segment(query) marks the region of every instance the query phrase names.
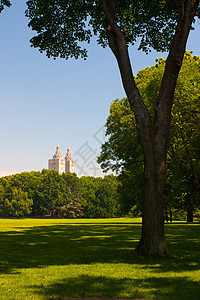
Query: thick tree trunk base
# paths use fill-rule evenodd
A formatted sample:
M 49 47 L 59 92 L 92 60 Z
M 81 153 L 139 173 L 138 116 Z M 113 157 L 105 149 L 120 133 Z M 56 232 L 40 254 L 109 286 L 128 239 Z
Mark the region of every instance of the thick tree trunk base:
M 192 223 L 193 221 L 193 213 L 189 214 L 187 212 L 187 221 L 188 223 Z
M 167 248 L 166 244 L 164 240 L 159 242 L 157 241 L 153 241 L 150 243 L 145 243 L 143 239 L 141 239 L 136 248 L 134 251 L 137 255 L 147 256 L 151 256 L 156 255 L 162 257 L 163 257 L 170 254 Z
M 191 203 L 190 202 L 187 208 L 187 222 L 193 222 L 193 207 Z

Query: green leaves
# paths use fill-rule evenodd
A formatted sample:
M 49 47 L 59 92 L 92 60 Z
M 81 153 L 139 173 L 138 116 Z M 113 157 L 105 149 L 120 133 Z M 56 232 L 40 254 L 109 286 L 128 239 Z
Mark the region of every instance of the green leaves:
M 174 98 L 174 103 L 172 111 L 171 132 L 171 141 L 168 150 L 168 161 L 167 196 L 167 201 L 175 207 L 175 203 L 181 203 L 182 207 L 186 207 L 186 202 L 189 197 L 196 199 L 194 203 L 198 204 L 200 200 L 197 200 L 196 194 L 199 189 L 200 175 L 199 171 L 200 169 L 200 57 L 196 56 L 192 56 L 192 52 L 186 52 L 184 58 L 182 67 L 177 82 Z M 142 191 L 142 170 L 143 164 L 142 151 L 139 145 L 134 115 L 129 106 L 127 99 L 117 99 L 111 104 L 110 113 L 106 122 L 106 134 L 109 136 L 107 142 L 102 145 L 102 150 L 98 160 L 103 170 L 106 171 L 110 169 L 122 174 L 122 183 L 129 182 L 124 190 L 127 194 L 126 198 L 133 202 L 128 195 L 128 190 L 131 190 L 134 197 L 138 194 L 138 190 Z M 154 117 L 154 103 L 158 95 L 162 76 L 164 72 L 165 64 L 165 60 L 160 58 L 155 65 L 139 71 L 135 79 L 138 88 L 153 119 Z
M 111 104 L 110 110 L 110 114 L 107 119 L 106 124 L 106 135 L 110 137 L 107 142 L 102 145 L 102 149 L 101 154 L 98 159 L 98 163 L 100 163 L 103 170 L 106 171 L 109 169 L 118 172 L 123 168 L 135 168 L 138 162 L 142 161 L 141 149 L 138 145 L 138 140 L 137 130 L 135 124 L 135 118 L 133 113 L 130 108 L 128 100 L 125 98 L 121 100 L 117 99 Z M 137 145 L 135 148 L 134 145 Z
M 97 35 L 97 43 L 105 47 L 108 45 L 105 17 L 102 11 L 98 0 L 78 0 L 74 1 L 70 0 L 67 1 L 63 0 L 28 0 L 26 15 L 30 20 L 29 25 L 38 34 L 31 39 L 32 46 L 39 48 L 40 52 L 46 52 L 47 57 L 59 57 L 67 59 L 70 57 L 77 59 L 80 57 L 87 58 L 87 51 L 85 47 L 85 43 L 89 43 L 93 35 Z M 125 1 L 117 1 L 117 5 L 115 15 L 115 21 L 126 37 L 127 44 L 133 44 L 140 38 L 140 44 L 139 49 L 148 52 L 152 47 L 158 51 L 165 51 L 169 48 L 174 32 L 177 21 L 177 11 L 170 0 L 166 1 L 155 0 L 151 1 L 123 0 Z M 83 42 L 83 48 L 81 45 Z
M 23 192 L 21 189 L 13 188 L 12 193 L 12 199 L 10 203 L 10 213 L 13 217 L 14 216 L 20 217 L 29 215 L 31 212 L 31 208 L 33 204 L 33 200 L 28 198 L 28 194 L 27 192 Z
M 175 94 L 175 99 L 172 114 L 172 135 L 168 155 L 168 164 L 170 172 L 173 172 L 173 176 L 170 176 L 168 182 L 171 186 L 173 191 L 172 196 L 181 198 L 182 204 L 182 208 L 186 208 L 189 203 L 196 207 L 200 204 L 200 198 L 196 196 L 199 192 L 199 183 L 200 175 L 198 171 L 200 168 L 200 95 L 200 57 L 194 56 L 194 58 L 190 52 L 186 52 L 184 59 L 182 68 L 177 83 Z
M 11 2 L 8 0 L 0 0 L 0 14 L 2 12 L 5 6 L 10 7 L 11 6 Z
M 101 218 L 114 217 L 120 214 L 119 194 L 118 191 L 119 183 L 117 177 L 113 175 L 108 175 L 103 178 L 85 177 L 80 177 L 80 182 L 83 188 L 83 196 L 85 200 L 84 209 L 84 213 L 85 217 L 94 218 Z
M 78 178 L 76 174 L 68 173 L 63 173 L 61 176 L 56 170 L 44 170 L 41 172 L 25 172 L 5 177 L 0 178 L 0 216 L 18 216 L 22 217 L 31 215 L 36 216 L 40 216 L 48 214 L 54 216 L 63 216 L 71 218 L 86 216 L 90 218 L 95 217 L 113 217 L 119 214 L 120 212 L 118 189 L 119 184 L 117 179 L 114 175 L 105 176 L 104 178 L 86 177 Z
M 47 56 L 51 56 L 55 58 L 59 56 L 66 59 L 73 56 L 76 60 L 80 56 L 84 59 L 87 55 L 86 50 L 80 47 L 79 42 L 90 42 L 91 34 L 90 29 L 86 28 L 87 22 L 87 6 L 85 1 L 64 1 L 60 0 L 56 1 L 50 0 L 36 0 L 32 1 L 28 1 L 26 15 L 31 20 L 28 27 L 30 27 L 39 34 L 31 39 L 31 43 L 33 47 L 39 47 L 40 52 L 45 51 Z

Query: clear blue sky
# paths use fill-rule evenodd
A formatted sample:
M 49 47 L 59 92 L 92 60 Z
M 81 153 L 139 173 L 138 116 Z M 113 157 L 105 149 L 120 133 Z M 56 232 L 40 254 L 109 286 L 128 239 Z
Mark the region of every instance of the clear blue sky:
M 25 1 L 13 1 L 12 7 L 4 10 L 0 17 L 0 38 L 1 42 L 0 53 L 0 101 L 1 105 L 0 120 L 1 131 L 0 136 L 1 145 L 0 150 L 0 176 L 17 172 L 25 171 L 40 170 L 47 167 L 48 158 L 52 158 L 58 143 L 64 157 L 67 147 L 70 146 L 72 154 L 78 165 L 77 172 L 81 175 L 85 174 L 92 175 L 101 175 L 101 171 L 95 161 L 95 153 L 100 153 L 100 144 L 103 139 L 103 126 L 109 113 L 109 108 L 112 100 L 125 96 L 116 62 L 110 50 L 101 48 L 93 42 L 88 46 L 89 56 L 87 60 L 77 60 L 48 59 L 44 54 L 40 54 L 38 50 L 30 47 L 29 39 L 35 34 L 27 27 L 28 20 L 24 17 Z M 153 52 L 148 55 L 136 49 L 138 47 L 130 47 L 130 54 L 134 73 L 148 66 L 155 64 L 155 59 L 159 57 L 166 57 L 166 54 Z M 195 55 L 200 55 L 200 23 L 197 22 L 195 31 L 191 32 L 187 46 L 187 50 L 192 50 Z

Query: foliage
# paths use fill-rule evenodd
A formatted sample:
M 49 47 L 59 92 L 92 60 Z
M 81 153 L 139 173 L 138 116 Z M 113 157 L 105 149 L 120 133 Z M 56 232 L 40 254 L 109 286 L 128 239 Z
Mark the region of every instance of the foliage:
M 97 35 L 97 42 L 104 47 L 108 45 L 105 18 L 98 0 L 84 0 L 68 1 L 60 0 L 56 1 L 50 0 L 28 0 L 27 7 L 26 16 L 30 19 L 29 26 L 39 34 L 31 39 L 32 46 L 39 48 L 40 52 L 45 51 L 47 56 L 66 58 L 73 57 L 77 59 L 80 56 L 84 58 L 88 56 L 85 48 L 81 48 L 80 43 L 85 42 L 90 43 L 92 35 Z M 125 35 L 127 44 L 134 44 L 139 37 L 140 43 L 139 49 L 149 52 L 151 46 L 158 51 L 163 51 L 168 49 L 177 23 L 177 9 L 170 0 L 164 1 L 158 0 L 148 1 L 127 0 L 123 1 L 117 1 L 117 5 L 115 15 L 116 22 Z
M 127 215 L 131 217 L 139 217 L 142 215 L 143 197 L 143 180 L 142 167 L 142 163 L 139 167 L 139 164 L 138 167 L 137 171 L 134 171 L 122 170 L 121 174 L 118 177 L 120 184 L 118 189 L 120 197 L 120 203 L 122 215 Z
M 101 184 L 100 184 L 98 189 L 95 194 L 96 194 L 96 204 L 97 202 L 96 211 L 96 217 L 114 217 L 118 214 L 119 210 L 118 189 L 117 191 L 118 186 L 118 182 L 116 177 L 113 175 L 108 175 L 103 178 Z
M 108 175 L 103 178 L 86 177 L 82 177 L 80 180 L 83 188 L 85 201 L 84 213 L 85 217 L 94 218 L 101 218 L 114 217 L 120 214 L 120 209 L 119 200 L 118 187 L 119 185 L 116 177 L 112 175 Z
M 2 12 L 5 7 L 6 5 L 6 7 L 10 7 L 11 5 L 10 1 L 8 0 L 0 0 L 0 14 Z
M 28 194 L 27 192 L 23 192 L 21 189 L 13 188 L 12 191 L 12 199 L 10 203 L 9 201 L 9 205 L 10 207 L 8 209 L 11 215 L 14 216 L 21 217 L 29 215 L 31 212 L 31 207 L 33 203 L 32 199 L 30 199 L 28 198 Z
M 123 169 L 134 170 L 138 170 L 138 165 L 142 162 L 141 147 L 138 144 L 138 139 L 137 130 L 135 124 L 135 118 L 133 113 L 130 108 L 127 98 L 123 98 L 122 100 L 117 99 L 111 104 L 110 109 L 110 113 L 106 121 L 106 135 L 109 136 L 109 140 L 104 143 L 101 148 L 102 148 L 101 154 L 98 159 L 98 163 L 100 163 L 102 168 L 105 172 L 110 169 L 119 173 Z M 132 145 L 137 145 L 139 146 L 134 147 Z
M 192 56 L 192 52 L 186 52 L 184 58 L 183 63 L 177 82 L 174 97 L 174 104 L 172 110 L 171 133 L 171 140 L 168 150 L 167 165 L 168 171 L 166 190 L 166 205 L 178 210 L 187 210 L 188 206 L 198 207 L 200 202 L 199 194 L 200 188 L 200 176 L 199 172 L 200 168 L 200 114 L 200 57 L 196 56 Z M 156 65 L 138 72 L 136 80 L 139 89 L 149 108 L 150 113 L 152 116 L 154 97 L 158 94 L 162 76 L 164 72 L 165 64 L 165 60 L 161 58 L 158 60 Z
M 80 183 L 80 181 L 76 174 L 67 173 L 63 173 L 62 176 L 63 187 L 63 191 L 67 191 L 67 193 L 65 193 L 65 199 L 67 199 L 66 216 L 71 217 L 83 217 L 84 215 L 84 203 L 83 192 Z
M 196 56 L 192 56 L 192 53 L 186 52 L 183 62 L 183 65 L 179 75 L 175 92 L 173 109 L 172 110 L 171 140 L 168 151 L 168 173 L 166 189 L 166 205 L 178 209 L 186 209 L 189 201 L 197 208 L 200 202 L 199 196 L 200 168 L 200 93 L 200 58 Z M 134 114 L 129 107 L 127 99 L 117 99 L 111 104 L 110 113 L 106 122 L 106 135 L 110 137 L 102 146 L 102 150 L 98 161 L 104 171 L 111 169 L 121 173 L 120 177 L 127 193 L 127 202 L 134 204 L 141 203 L 142 195 L 142 172 L 143 166 L 142 151 L 138 143 Z M 139 71 L 136 78 L 136 82 L 151 115 L 153 115 L 153 107 L 155 95 L 158 95 L 161 80 L 165 66 L 165 60 L 161 58 L 157 61 L 156 65 Z M 133 200 L 139 193 L 139 201 Z
M 143 165 L 142 150 L 138 142 L 138 136 L 135 124 L 135 118 L 133 113 L 130 108 L 127 98 L 120 99 L 122 100 L 117 99 L 110 105 L 110 113 L 106 122 L 106 134 L 110 138 L 101 146 L 101 153 L 97 160 L 104 172 L 106 172 L 110 169 L 120 174 L 119 179 L 121 183 L 120 190 L 120 201 L 123 214 L 127 214 L 131 208 L 135 205 L 138 207 L 138 214 L 141 214 L 143 193 Z
M 57 217 L 66 217 L 70 218 L 81 217 L 113 217 L 120 214 L 120 210 L 118 188 L 119 184 L 117 178 L 111 175 L 104 177 L 106 178 L 83 177 L 79 179 L 76 174 L 68 173 L 63 173 L 61 176 L 56 170 L 44 170 L 41 172 L 22 172 L 22 173 L 0 178 L 0 216 L 25 216 L 29 215 L 36 216 L 40 216 L 47 215 Z
M 181 75 L 177 83 L 177 88 L 175 96 L 175 103 L 173 111 L 172 136 L 168 153 L 169 155 L 169 169 L 173 174 L 173 178 L 169 171 L 169 175 L 170 180 L 168 182 L 171 186 L 174 194 L 182 199 L 182 208 L 188 208 L 188 206 L 198 207 L 200 203 L 200 134 L 200 57 L 194 56 L 194 57 L 188 52 L 185 57 L 185 62 L 182 69 Z M 177 178 L 181 178 L 181 180 L 177 180 Z
M 84 176 L 80 178 L 80 183 L 82 187 L 83 195 L 84 200 L 85 198 L 85 202 L 84 211 L 85 217 L 89 218 L 93 218 L 97 217 L 98 211 L 98 204 L 96 200 L 96 192 L 98 191 L 101 181 L 102 183 L 102 178 L 98 178 L 92 177 L 87 176 L 87 177 Z

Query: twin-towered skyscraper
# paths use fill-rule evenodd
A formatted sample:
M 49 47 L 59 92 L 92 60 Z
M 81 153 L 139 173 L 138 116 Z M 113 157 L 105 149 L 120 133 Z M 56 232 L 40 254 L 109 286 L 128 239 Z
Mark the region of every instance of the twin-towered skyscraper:
M 51 170 L 57 170 L 61 175 L 63 172 L 67 172 L 76 173 L 76 166 L 75 162 L 72 157 L 69 146 L 67 149 L 67 152 L 65 158 L 65 160 L 63 157 L 60 151 L 59 144 L 56 148 L 56 151 L 53 157 L 53 159 L 49 159 L 48 162 L 48 169 Z

